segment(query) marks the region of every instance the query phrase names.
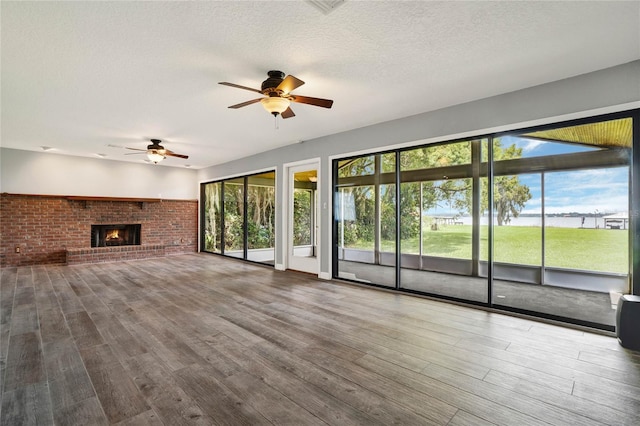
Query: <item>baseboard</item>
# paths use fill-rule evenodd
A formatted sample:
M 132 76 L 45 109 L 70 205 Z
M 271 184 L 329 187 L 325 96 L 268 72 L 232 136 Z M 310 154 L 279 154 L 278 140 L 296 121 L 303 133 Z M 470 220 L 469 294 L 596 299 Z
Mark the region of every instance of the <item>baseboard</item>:
M 285 266 L 283 264 L 279 264 L 277 262 L 274 266 L 275 269 L 280 271 L 284 271 L 285 270 Z
M 330 274 L 327 272 L 321 272 L 318 274 L 318 278 L 325 280 L 330 280 L 332 279 L 331 274 Z

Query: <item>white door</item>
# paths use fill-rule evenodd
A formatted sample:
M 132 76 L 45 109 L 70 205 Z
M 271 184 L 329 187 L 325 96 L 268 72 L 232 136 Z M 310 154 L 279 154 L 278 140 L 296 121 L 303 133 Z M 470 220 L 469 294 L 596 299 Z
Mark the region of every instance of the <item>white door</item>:
M 318 253 L 319 220 L 318 209 L 318 173 L 319 165 L 316 161 L 308 164 L 298 165 L 288 168 L 288 227 L 287 252 L 288 268 L 317 275 L 319 270 Z

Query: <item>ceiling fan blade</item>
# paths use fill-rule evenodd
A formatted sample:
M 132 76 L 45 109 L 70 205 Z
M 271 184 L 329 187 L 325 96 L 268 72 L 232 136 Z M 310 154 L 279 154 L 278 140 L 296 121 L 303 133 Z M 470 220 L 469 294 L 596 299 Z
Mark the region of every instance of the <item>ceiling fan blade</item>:
M 299 103 L 308 104 L 321 107 L 328 108 L 332 108 L 333 100 L 310 97 L 294 95 L 290 96 L 291 101 Z
M 146 150 L 140 150 L 145 152 L 126 153 L 123 155 L 137 155 L 146 153 Z
M 281 117 L 284 119 L 290 118 L 295 116 L 294 112 L 292 111 L 290 107 L 289 106 L 286 110 L 281 113 Z
M 236 109 L 253 104 L 258 102 L 263 98 L 257 98 L 259 99 L 255 99 L 238 104 L 227 107 L 229 108 Z
M 281 90 L 285 94 L 287 94 L 306 83 L 289 74 L 278 86 L 275 90 Z
M 124 147 L 129 150 L 141 151 L 145 152 L 148 150 L 144 149 L 140 149 L 136 148 Z
M 233 83 L 225 82 L 219 82 L 219 84 L 228 86 L 238 88 L 255 92 L 262 94 L 263 93 L 259 90 L 244 86 L 238 85 Z
M 169 150 L 165 150 L 165 154 L 168 156 L 178 157 L 179 158 L 187 159 L 189 158 L 188 155 L 178 154 L 173 152 Z

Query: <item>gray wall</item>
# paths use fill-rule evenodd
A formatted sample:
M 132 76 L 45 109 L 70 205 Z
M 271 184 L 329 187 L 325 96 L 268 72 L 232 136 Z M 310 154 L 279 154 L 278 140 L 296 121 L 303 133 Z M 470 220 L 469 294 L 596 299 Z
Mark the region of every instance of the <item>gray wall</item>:
M 320 197 L 321 213 L 321 276 L 329 278 L 331 271 L 331 230 L 330 226 L 331 210 L 331 157 L 360 152 L 371 152 L 393 147 L 416 145 L 423 143 L 482 134 L 495 131 L 506 130 L 563 120 L 640 107 L 640 61 L 635 61 L 627 64 L 542 85 L 404 118 L 299 143 L 197 171 L 199 183 L 275 167 L 277 173 L 277 204 L 276 234 L 284 237 L 282 207 L 286 202 L 285 193 L 284 164 L 312 158 L 321 158 L 321 171 L 322 187 Z M 285 264 L 283 238 L 277 238 L 276 243 L 276 264 Z

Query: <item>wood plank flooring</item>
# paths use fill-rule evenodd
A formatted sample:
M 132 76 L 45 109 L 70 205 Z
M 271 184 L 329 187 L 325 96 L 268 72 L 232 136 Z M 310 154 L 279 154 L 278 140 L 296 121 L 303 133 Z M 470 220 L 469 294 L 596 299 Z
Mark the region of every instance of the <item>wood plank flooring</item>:
M 1 425 L 272 425 L 640 425 L 640 354 L 620 347 L 615 338 L 461 306 L 337 282 L 323 281 L 304 275 L 205 254 L 195 254 L 129 262 L 72 266 L 53 265 L 2 269 L 0 285 L 0 328 Z

